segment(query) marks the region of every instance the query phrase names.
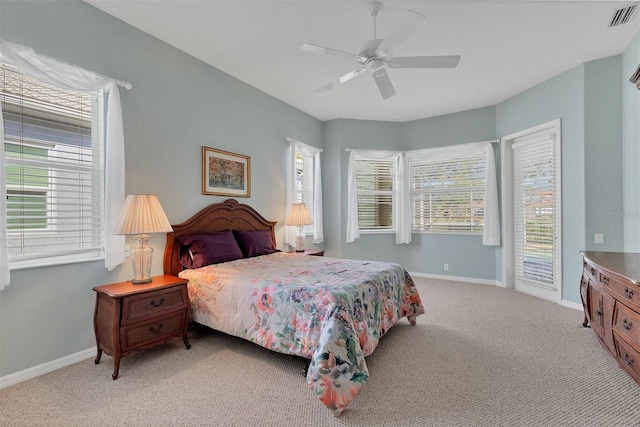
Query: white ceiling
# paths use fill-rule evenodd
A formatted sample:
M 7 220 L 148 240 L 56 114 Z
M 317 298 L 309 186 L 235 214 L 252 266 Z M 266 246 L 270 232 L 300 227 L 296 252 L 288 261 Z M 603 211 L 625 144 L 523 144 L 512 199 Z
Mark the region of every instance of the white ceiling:
M 629 1 L 405 1 L 387 0 L 377 19 L 377 38 L 385 38 L 401 19 L 406 10 L 414 10 L 426 16 L 423 22 L 395 52 L 395 56 L 448 55 L 460 54 L 462 58 L 456 69 L 388 69 L 398 95 L 383 101 L 371 75 L 361 76 L 325 93 L 317 93 L 315 89 L 356 68 L 357 64 L 338 57 L 305 52 L 299 49 L 302 44 L 309 43 L 358 54 L 363 42 L 373 38 L 373 19 L 366 8 L 369 1 L 288 1 L 86 0 L 92 5 L 154 36 L 268 94 L 321 120 L 345 118 L 400 122 L 493 105 L 584 62 L 622 53 L 640 28 L 638 16 L 628 24 L 614 28 L 606 28 L 614 8 L 626 5 Z

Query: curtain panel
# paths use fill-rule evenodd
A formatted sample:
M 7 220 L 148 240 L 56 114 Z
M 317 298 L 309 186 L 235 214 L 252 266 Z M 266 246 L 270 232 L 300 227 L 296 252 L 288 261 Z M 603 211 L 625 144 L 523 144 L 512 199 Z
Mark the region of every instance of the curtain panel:
M 124 139 L 121 107 L 118 84 L 130 90 L 131 85 L 54 59 L 37 53 L 28 47 L 0 40 L 0 61 L 19 68 L 21 72 L 49 84 L 69 90 L 77 90 L 87 92 L 104 91 L 107 96 L 106 134 L 105 143 L 106 147 L 105 182 L 105 266 L 110 271 L 125 261 L 123 249 L 126 237 L 112 235 L 112 230 L 125 197 Z M 4 237 L 0 250 L 0 290 L 9 283 L 10 277 L 9 273 L 7 239 Z M 0 235 L 7 236 L 6 211 L 6 184 L 4 174 L 0 174 L 0 196 L 4 195 L 0 204 Z M 4 145 L 4 128 L 0 125 L 0 140 Z M 4 149 L 2 149 L 0 160 L 4 166 Z M 2 114 L 0 110 L 0 123 L 2 122 Z
M 314 165 L 313 188 L 313 244 L 323 243 L 323 212 L 322 193 L 321 170 L 321 149 L 314 147 L 293 139 L 287 138 L 289 145 L 289 155 L 287 171 L 285 218 L 288 218 L 292 205 L 295 201 L 296 183 L 296 149 L 304 159 L 313 159 Z M 295 247 L 296 239 L 296 226 L 284 226 L 284 243 Z

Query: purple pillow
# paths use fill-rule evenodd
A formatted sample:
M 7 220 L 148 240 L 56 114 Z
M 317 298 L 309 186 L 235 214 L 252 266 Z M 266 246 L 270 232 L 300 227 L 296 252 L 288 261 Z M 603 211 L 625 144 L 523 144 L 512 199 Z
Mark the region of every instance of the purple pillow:
M 242 258 L 243 254 L 231 231 L 224 231 L 208 234 L 197 234 L 185 236 L 178 239 L 182 245 L 180 257 L 180 263 L 186 268 L 199 268 L 207 265 L 230 261 Z
M 234 234 L 239 245 L 245 257 L 251 257 L 269 254 L 276 252 L 273 241 L 271 231 L 252 231 L 234 230 Z

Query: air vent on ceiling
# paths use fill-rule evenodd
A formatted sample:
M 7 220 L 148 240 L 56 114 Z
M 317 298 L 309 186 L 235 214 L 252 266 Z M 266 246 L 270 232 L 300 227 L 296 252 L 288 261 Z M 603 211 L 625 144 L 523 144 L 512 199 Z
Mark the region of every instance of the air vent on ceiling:
M 638 3 L 634 3 L 613 10 L 611 18 L 608 23 L 608 27 L 614 27 L 622 25 L 627 23 L 631 21 L 634 17 L 637 9 Z

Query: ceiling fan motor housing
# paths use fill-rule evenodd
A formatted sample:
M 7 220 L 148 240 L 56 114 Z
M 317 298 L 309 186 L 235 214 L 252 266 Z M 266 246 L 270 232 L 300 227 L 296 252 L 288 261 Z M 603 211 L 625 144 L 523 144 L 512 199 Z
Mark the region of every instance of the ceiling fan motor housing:
M 376 57 L 376 51 L 382 42 L 382 39 L 372 39 L 364 42 L 361 48 L 359 55 L 368 59 Z

